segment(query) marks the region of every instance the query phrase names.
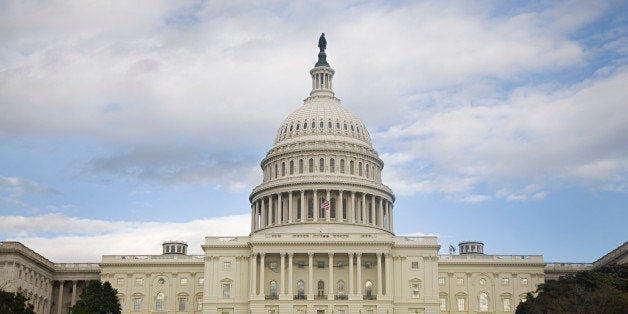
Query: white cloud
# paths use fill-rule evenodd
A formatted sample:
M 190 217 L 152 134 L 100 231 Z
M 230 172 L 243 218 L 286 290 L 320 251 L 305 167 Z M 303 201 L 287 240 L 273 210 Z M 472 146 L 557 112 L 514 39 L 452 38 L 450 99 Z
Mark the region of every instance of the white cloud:
M 21 196 L 25 194 L 31 193 L 42 194 L 61 194 L 60 192 L 50 187 L 41 184 L 31 180 L 17 177 L 6 177 L 0 176 L 0 191 L 6 191 L 13 196 Z
M 191 221 L 178 223 L 170 222 L 142 222 L 112 221 L 71 217 L 60 214 L 47 214 L 33 217 L 15 216 L 0 216 L 0 235 L 5 235 L 6 240 L 13 240 L 21 242 L 54 262 L 99 262 L 102 255 L 133 254 L 139 255 L 146 254 L 161 254 L 161 243 L 168 240 L 179 240 L 188 242 L 190 254 L 202 254 L 201 246 L 205 236 L 246 236 L 250 232 L 249 215 L 228 216 L 210 219 L 199 219 Z M 86 246 L 91 249 L 85 251 Z

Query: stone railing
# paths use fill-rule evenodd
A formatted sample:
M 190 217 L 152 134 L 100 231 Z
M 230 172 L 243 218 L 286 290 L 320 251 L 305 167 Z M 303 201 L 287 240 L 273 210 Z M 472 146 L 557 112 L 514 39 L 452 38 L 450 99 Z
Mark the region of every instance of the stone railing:
M 57 271 L 61 271 L 80 272 L 84 271 L 89 272 L 94 272 L 94 271 L 98 272 L 100 271 L 100 267 L 98 263 L 55 263 L 53 268 Z
M 495 262 L 503 262 L 507 261 L 520 262 L 526 262 L 543 263 L 542 255 L 496 255 L 474 254 L 462 254 L 460 255 L 439 255 L 438 257 L 440 261 L 465 262 L 465 261 L 474 262 L 480 261 Z
M 575 272 L 588 270 L 592 268 L 594 264 L 590 263 L 565 263 L 554 262 L 550 263 L 547 263 L 546 268 L 545 266 L 545 271 L 564 272 Z
M 165 262 L 173 260 L 180 260 L 194 262 L 201 262 L 205 259 L 203 255 L 105 255 L 101 258 L 103 263 L 112 262 L 118 263 L 123 262 L 135 263 L 150 262 L 148 261 L 155 262 L 163 261 Z

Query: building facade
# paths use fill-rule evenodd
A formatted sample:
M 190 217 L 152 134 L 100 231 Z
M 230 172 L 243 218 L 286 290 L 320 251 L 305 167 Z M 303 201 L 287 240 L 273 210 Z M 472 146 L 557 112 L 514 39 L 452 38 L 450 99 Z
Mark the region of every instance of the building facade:
M 308 98 L 280 124 L 273 145 L 261 162 L 263 180 L 250 194 L 251 234 L 239 237 L 205 237 L 202 255 L 187 255 L 187 244 L 175 241 L 164 242 L 162 255 L 104 255 L 99 267 L 86 264 L 55 264 L 19 244 L 6 242 L 0 247 L 0 285 L 27 292 L 35 304 L 38 313 L 67 313 L 84 284 L 81 280 L 97 278 L 111 283 L 118 293 L 124 313 L 276 314 L 281 313 L 317 314 L 494 313 L 513 313 L 518 303 L 525 300 L 525 295 L 545 280 L 545 263 L 542 256 L 512 255 L 486 255 L 482 241 L 460 242 L 457 254 L 438 255 L 440 247 L 436 237 L 396 236 L 394 232 L 395 197 L 392 190 L 383 183 L 381 174 L 384 164 L 373 147 L 367 128 L 357 116 L 343 106 L 333 91 L 334 71 L 326 60 L 326 43 L 320 46 L 317 63 L 310 72 L 312 89 Z

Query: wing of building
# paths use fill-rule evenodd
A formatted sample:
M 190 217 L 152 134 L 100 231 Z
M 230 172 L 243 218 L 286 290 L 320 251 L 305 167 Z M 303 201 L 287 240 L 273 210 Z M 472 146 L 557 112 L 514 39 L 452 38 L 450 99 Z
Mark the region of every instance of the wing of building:
M 434 236 L 412 237 L 394 235 L 395 197 L 392 190 L 383 183 L 381 174 L 384 164 L 373 147 L 367 128 L 355 114 L 343 106 L 333 92 L 334 72 L 327 61 L 324 40 L 314 67 L 310 72 L 312 89 L 308 98 L 278 126 L 275 142 L 261 162 L 263 181 L 250 193 L 251 213 L 251 234 L 239 237 L 206 237 L 203 247 L 204 255 L 187 255 L 187 243 L 174 241 L 164 242 L 162 255 L 103 256 L 100 266 L 100 279 L 111 283 L 118 292 L 124 313 L 158 313 L 267 314 L 290 313 L 310 314 L 439 313 L 512 313 L 528 292 L 544 281 L 546 264 L 541 255 L 484 255 L 484 244 L 479 241 L 461 242 L 458 248 L 460 254 L 438 255 L 440 246 Z M 0 263 L 4 274 L 11 274 L 12 286 L 44 295 L 46 300 L 38 313 L 66 313 L 76 298 L 68 295 L 69 278 L 55 276 L 56 269 L 45 262 L 34 263 L 22 255 L 9 260 L 3 254 Z M 38 281 L 30 285 L 32 272 L 44 274 L 46 291 L 40 291 Z

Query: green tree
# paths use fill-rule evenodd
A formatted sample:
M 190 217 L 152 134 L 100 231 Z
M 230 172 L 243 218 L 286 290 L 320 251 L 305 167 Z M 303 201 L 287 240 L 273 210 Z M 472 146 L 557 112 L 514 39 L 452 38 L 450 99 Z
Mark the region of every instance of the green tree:
M 117 290 L 112 288 L 110 282 L 90 281 L 85 290 L 80 294 L 80 299 L 71 310 L 71 314 L 117 314 L 121 313 L 121 306 L 117 296 Z
M 0 313 L 35 314 L 33 305 L 28 303 L 27 304 L 28 298 L 21 292 L 14 293 L 5 291 L 0 288 Z
M 547 282 L 538 286 L 536 298 L 533 294 L 528 293 L 526 302 L 520 303 L 516 310 L 516 314 L 541 313 L 545 314 L 554 313 L 602 313 L 606 314 L 619 313 L 628 313 L 628 264 L 611 266 L 589 271 L 580 272 L 573 275 L 563 276 L 559 280 Z

